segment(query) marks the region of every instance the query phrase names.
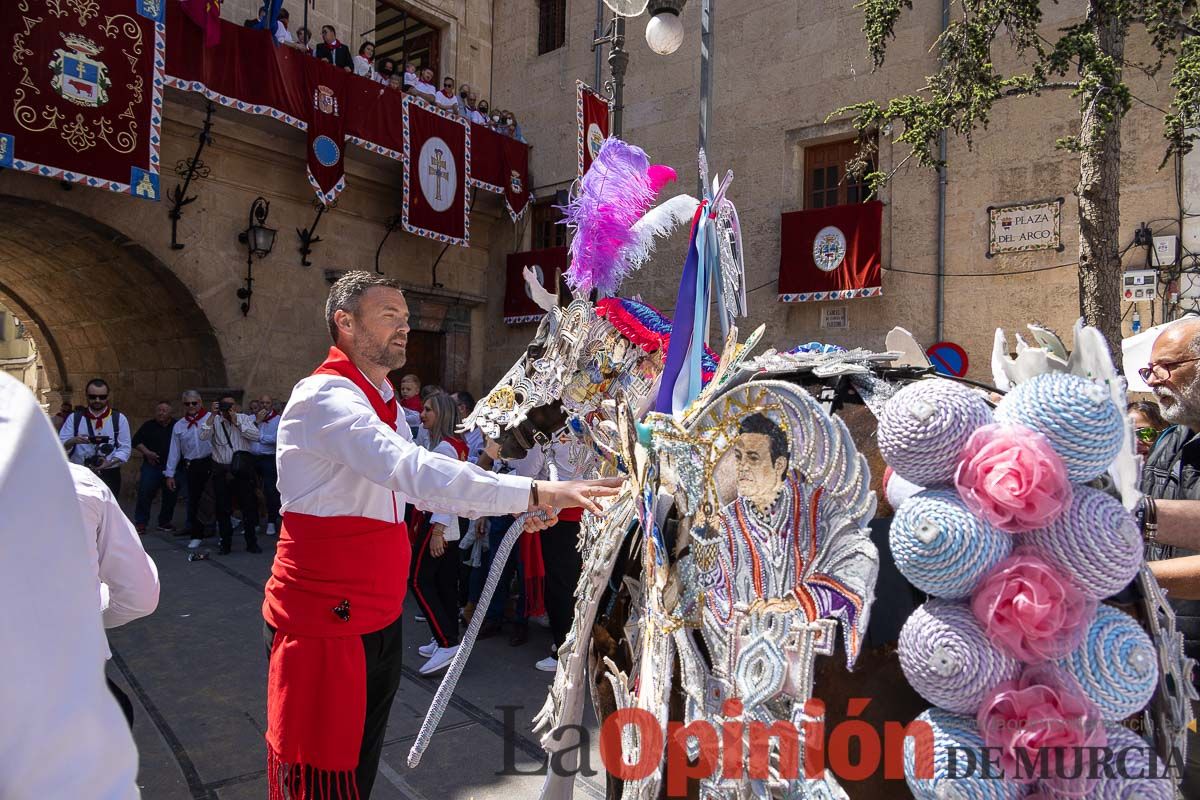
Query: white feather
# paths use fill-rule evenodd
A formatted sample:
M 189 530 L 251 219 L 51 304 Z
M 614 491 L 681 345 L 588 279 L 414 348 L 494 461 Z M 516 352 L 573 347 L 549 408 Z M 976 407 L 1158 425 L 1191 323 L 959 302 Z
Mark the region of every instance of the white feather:
M 537 306 L 548 313 L 557 306 L 557 298 L 543 287 L 539 281 L 536 272 L 532 267 L 526 266 L 523 270 L 523 275 L 531 298 Z
M 682 223 L 691 221 L 700 202 L 688 194 L 681 194 L 661 203 L 650 210 L 635 223 L 631 230 L 636 241 L 624 249 L 623 254 L 631 266 L 635 269 L 646 263 L 654 252 L 655 246 L 655 238 L 669 235 Z

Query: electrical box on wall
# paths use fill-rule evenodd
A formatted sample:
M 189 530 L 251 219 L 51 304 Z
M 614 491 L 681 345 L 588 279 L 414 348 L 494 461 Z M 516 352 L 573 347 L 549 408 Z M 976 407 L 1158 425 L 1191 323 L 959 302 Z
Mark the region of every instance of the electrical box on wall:
M 1141 269 L 1139 270 L 1126 270 L 1123 277 L 1122 299 L 1128 302 L 1152 301 L 1156 299 L 1157 277 L 1156 269 Z
M 1153 257 L 1155 266 L 1161 267 L 1174 266 L 1176 262 L 1177 238 L 1175 235 L 1153 236 Z

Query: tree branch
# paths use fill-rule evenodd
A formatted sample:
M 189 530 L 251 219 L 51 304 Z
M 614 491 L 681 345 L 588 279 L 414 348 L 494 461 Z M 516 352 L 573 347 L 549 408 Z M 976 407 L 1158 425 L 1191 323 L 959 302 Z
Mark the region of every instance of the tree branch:
M 1079 82 L 1071 81 L 1058 81 L 1056 82 L 1051 82 L 1035 87 L 1013 87 L 1006 90 L 1002 93 L 1004 97 L 1033 95 L 1047 90 L 1076 89 L 1080 86 Z

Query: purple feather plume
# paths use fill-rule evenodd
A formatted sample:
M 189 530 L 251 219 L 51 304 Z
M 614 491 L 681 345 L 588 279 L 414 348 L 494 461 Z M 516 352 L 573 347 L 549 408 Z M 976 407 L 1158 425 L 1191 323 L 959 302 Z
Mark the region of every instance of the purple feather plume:
M 594 288 L 607 297 L 613 295 L 631 268 L 622 252 L 636 241 L 631 228 L 651 207 L 660 188 L 669 180 L 675 180 L 675 172 L 668 167 L 652 164 L 644 150 L 612 137 L 606 140 L 564 211 L 565 224 L 575 231 L 570 247 L 571 265 L 565 274 L 568 285 L 577 294 L 586 294 Z

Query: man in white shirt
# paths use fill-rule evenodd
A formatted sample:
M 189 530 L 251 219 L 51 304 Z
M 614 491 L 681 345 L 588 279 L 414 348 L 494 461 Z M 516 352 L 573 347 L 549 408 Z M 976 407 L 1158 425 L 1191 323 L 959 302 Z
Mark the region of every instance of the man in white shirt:
M 88 468 L 72 464 L 70 469 L 84 525 L 89 553 L 94 569 L 96 591 L 105 629 L 115 628 L 153 613 L 158 604 L 160 588 L 156 565 L 144 549 L 137 531 L 123 512 L 108 487 Z M 131 726 L 133 721 L 133 704 L 121 688 L 110 679 L 105 680 Z
M 131 434 L 127 417 L 112 408 L 109 387 L 103 378 L 93 378 L 86 386 L 87 409 L 72 414 L 59 431 L 60 440 L 67 451 L 70 462 L 88 467 L 94 470 L 118 497 L 121 485 L 121 466 L 127 462 L 132 453 Z
M 294 40 L 288 28 L 290 17 L 289 12 L 285 9 L 281 9 L 278 14 L 274 35 L 276 42 L 280 44 L 292 44 Z
M 432 69 L 427 68 L 420 71 L 418 80 L 409 87 L 409 91 L 421 96 L 430 103 L 436 103 L 435 95 L 437 94 L 437 89 L 433 84 L 434 74 Z
M 265 502 L 266 536 L 276 536 L 279 523 L 280 499 L 277 485 L 278 477 L 276 462 L 276 444 L 280 415 L 275 402 L 270 395 L 264 394 L 259 399 L 260 408 L 254 419 L 260 435 L 257 441 L 251 442 L 250 449 L 254 455 L 255 471 L 262 484 L 262 490 Z
M 553 522 L 553 508 L 584 506 L 598 511 L 594 498 L 615 495 L 619 481 L 543 482 L 488 473 L 471 464 L 415 447 L 405 424 L 397 428 L 398 404 L 387 374 L 405 364 L 409 311 L 396 281 L 368 271 L 347 272 L 331 288 L 325 315 L 334 344 L 325 363 L 295 386 L 280 422 L 277 446 L 283 524 L 264 604 L 265 639 L 270 655 L 267 701 L 268 791 L 281 794 L 285 780 L 316 775 L 333 785 L 350 785 L 353 797 L 370 798 L 390 709 L 400 678 L 400 621 L 412 553 L 401 512 L 406 501 L 434 513 L 450 513 L 471 517 L 549 508 L 549 518 L 532 517 L 526 526 L 540 530 Z
M 454 89 L 454 80 L 450 77 L 444 77 L 442 89 L 437 92 L 435 96 L 435 102 L 438 108 L 439 108 L 457 113 L 458 107 L 458 99 L 455 94 Z
M 49 422 L 29 390 L 6 373 L 0 372 L 0 493 L 0 607 L 6 609 L 0 633 L 0 749 L 0 796 L 8 800 L 40 800 L 44 798 L 95 798 L 99 800 L 134 800 L 140 796 L 136 785 L 137 753 L 130 731 L 104 681 L 105 641 L 98 609 L 94 559 L 90 557 L 88 541 L 63 450 Z
M 257 543 L 257 501 L 254 490 L 254 467 L 250 444 L 261 437 L 255 422 L 255 418 L 235 411 L 236 400 L 228 394 L 215 403 L 201 425 L 199 437 L 212 445 L 212 472 L 215 500 L 215 511 L 220 539 L 219 555 L 229 555 L 232 547 L 232 500 L 236 493 L 241 513 L 246 553 L 262 553 Z
M 204 534 L 203 526 L 198 517 L 199 503 L 210 478 L 212 466 L 212 449 L 210 443 L 200 437 L 201 426 L 209 412 L 203 407 L 200 392 L 189 389 L 182 394 L 184 417 L 176 421 L 172 431 L 170 448 L 164 474 L 169 490 L 176 491 L 177 486 L 186 488 L 187 493 L 185 533 L 192 538 L 188 548 L 195 549 L 199 547 Z

